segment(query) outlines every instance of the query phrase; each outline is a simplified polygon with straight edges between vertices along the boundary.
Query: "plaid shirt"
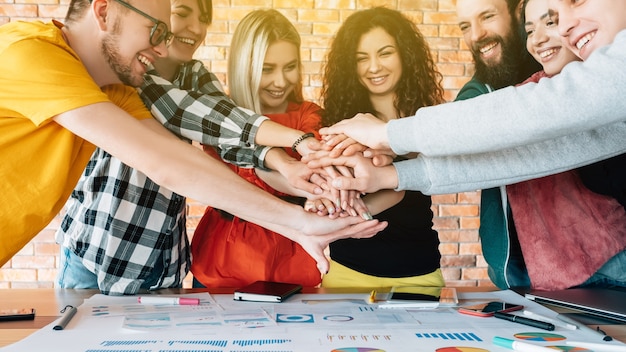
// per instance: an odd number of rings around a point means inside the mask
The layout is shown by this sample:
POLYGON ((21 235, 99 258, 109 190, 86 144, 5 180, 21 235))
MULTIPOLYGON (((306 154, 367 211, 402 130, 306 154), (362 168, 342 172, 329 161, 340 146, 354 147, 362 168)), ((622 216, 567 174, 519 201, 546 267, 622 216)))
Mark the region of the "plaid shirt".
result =
MULTIPOLYGON (((57 241, 80 257, 85 267, 96 274, 99 288, 104 293, 115 295, 136 294, 146 278, 155 270, 161 270, 159 279, 150 289, 180 286, 190 267, 189 244, 186 231, 185 198, 157 185, 142 173, 129 167, 98 147, 92 157, 66 205, 66 211, 60 228, 56 234, 57 241)), ((174 133, 186 139, 213 145, 220 144, 220 153, 225 159, 238 165, 263 167, 263 160, 268 148, 264 147, 255 148, 253 141, 259 124, 267 118, 236 106, 225 94, 216 76, 206 70, 201 62, 193 61, 183 66, 173 84, 153 74, 146 75, 144 84, 139 91, 145 103, 156 118, 174 133)))
POLYGON ((220 83, 216 76, 208 71, 202 63, 194 60, 182 66, 178 79, 173 84, 160 77, 153 71, 145 76, 144 84, 139 90, 143 100, 155 118, 171 131, 177 135, 187 139, 205 144, 219 147, 220 156, 225 160, 239 166, 248 167, 264 167, 263 161, 269 147, 254 148, 254 141, 259 125, 268 118, 260 115, 249 110, 236 106, 230 98, 226 96, 220 83))

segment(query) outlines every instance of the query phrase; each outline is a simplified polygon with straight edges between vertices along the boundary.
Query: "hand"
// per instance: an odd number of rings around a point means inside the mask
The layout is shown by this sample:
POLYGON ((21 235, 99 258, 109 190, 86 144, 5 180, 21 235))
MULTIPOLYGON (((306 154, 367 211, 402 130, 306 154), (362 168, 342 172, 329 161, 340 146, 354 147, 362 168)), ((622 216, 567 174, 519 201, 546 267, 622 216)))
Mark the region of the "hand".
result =
POLYGON ((283 158, 283 161, 276 166, 277 171, 282 175, 293 188, 303 191, 309 194, 321 195, 325 188, 329 188, 329 186, 321 183, 317 183, 314 181, 318 179, 312 176, 317 172, 320 172, 310 168, 306 164, 298 160, 290 158, 283 158))
POLYGON ((309 154, 315 151, 319 150, 323 148, 323 143, 315 138, 316 137, 311 137, 304 139, 302 142, 297 145, 296 149, 298 153, 302 156, 308 155, 309 154))
MULTIPOLYGON (((318 192, 317 195, 320 195, 320 197, 326 197, 330 199, 335 199, 333 195, 338 195, 339 191, 332 188, 329 184, 330 181, 322 167, 322 173, 315 172, 310 176, 309 181, 317 186, 324 191, 321 193, 318 192)), ((303 162, 305 165, 307 164, 303 162)))
POLYGON ((368 148, 363 152, 363 156, 367 158, 371 158, 373 165, 378 166, 384 166, 392 164, 396 156, 397 155, 390 150, 379 150, 368 148))
POLYGON ((304 222, 304 227, 301 232, 288 237, 301 245, 317 263, 318 268, 322 274, 328 273, 329 263, 324 251, 330 243, 336 240, 346 238, 368 238, 373 236, 387 226, 387 222, 380 222, 377 220, 364 221, 361 217, 348 217, 336 219, 330 219, 327 217, 321 217, 309 213, 311 218, 304 222))
POLYGON ((354 199, 352 207, 356 213, 357 215, 366 220, 372 220, 373 218, 370 211, 365 202, 361 197, 358 197, 354 199))
POLYGON ((310 168, 304 163, 295 159, 293 162, 287 163, 285 168, 282 168, 280 172, 284 175, 290 185, 297 189, 304 191, 311 194, 316 194, 318 195, 323 193, 324 187, 328 188, 328 185, 322 184, 317 184, 310 179, 316 174, 316 170, 310 168))
MULTIPOLYGON (((316 213, 321 216, 326 216, 327 214, 331 218, 350 216, 359 216, 366 220, 372 220, 372 215, 363 199, 360 198, 360 192, 352 191, 346 192, 347 197, 343 202, 340 198, 336 198, 337 193, 332 193, 325 188, 324 194, 321 196, 308 199, 305 204, 304 209, 310 212, 316 213)), ((343 168, 347 171, 344 171, 347 177, 352 177, 352 175, 347 168, 343 168)), ((326 179, 328 176, 315 175, 318 177, 326 179)), ((330 183, 333 179, 329 179, 328 182, 324 181, 325 185, 330 183)), ((342 174, 336 174, 336 176, 340 176, 342 174)), ((332 190, 336 190, 333 186, 332 190)))
POLYGON ((332 182, 333 178, 341 175, 334 166, 328 166, 323 168, 324 174, 312 174, 310 181, 321 187, 324 191, 320 197, 316 197, 317 201, 313 204, 309 204, 309 209, 315 208, 321 211, 318 215, 327 215, 329 214, 334 218, 338 216, 348 216, 343 212, 347 209, 344 205, 350 202, 350 197, 355 195, 350 194, 349 190, 342 191, 336 188, 331 186, 330 182, 332 182))
MULTIPOLYGON (((339 176, 339 174, 333 165, 321 168, 318 169, 322 172, 315 173, 310 177, 309 181, 314 184, 320 187, 324 192, 320 195, 320 198, 324 197, 334 202, 334 207, 336 211, 341 211, 342 200, 348 200, 346 193, 342 194, 340 190, 331 186, 330 183, 334 177, 339 176)), ((328 152, 324 151, 324 155, 327 155, 328 152)))
POLYGON ((370 148, 379 149, 390 149, 386 129, 386 123, 380 120, 371 114, 357 114, 356 116, 350 119, 343 120, 332 126, 323 128, 319 132, 326 141, 328 135, 338 135, 343 134, 370 148))
MULTIPOLYGON (((344 202, 348 201, 350 196, 346 192, 342 192, 338 189, 331 186, 330 183, 333 178, 340 176, 339 170, 330 164, 320 168, 324 173, 317 173, 312 175, 309 181, 317 185, 326 192, 329 191, 330 195, 329 199, 333 201, 337 210, 341 209, 344 202)), ((321 150, 302 157, 302 162, 306 163, 311 160, 327 157, 329 156, 331 152, 327 150, 321 150)))
POLYGON ((365 151, 367 147, 359 143, 353 139, 343 134, 339 134, 337 135, 327 135, 324 139, 323 150, 330 151, 330 157, 336 157, 342 155, 352 155, 357 152, 365 151))
POLYGON ((304 209, 310 212, 315 213, 321 216, 329 216, 332 218, 336 218, 339 213, 336 208, 334 202, 328 198, 324 197, 323 198, 311 199, 307 199, 304 205, 304 209))
MULTIPOLYGON (((356 194, 349 192, 352 190, 340 190, 332 186, 332 183, 329 183, 330 187, 330 191, 333 199, 338 210, 342 211, 346 211, 351 204, 354 197, 356 197, 356 194)), ((340 166, 336 166, 330 165, 323 168, 326 173, 326 177, 331 181, 341 176, 352 177, 351 172, 347 168, 340 166)))
POLYGON ((374 166, 371 159, 364 157, 361 153, 350 156, 342 156, 337 158, 325 157, 318 159, 308 161, 307 164, 311 167, 317 168, 332 165, 346 166, 352 169, 354 177, 348 177, 342 176, 336 177, 331 181, 331 186, 343 190, 354 190, 368 193, 372 193, 381 189, 393 189, 397 188, 398 182, 398 177, 395 168, 391 165, 379 167, 374 166))

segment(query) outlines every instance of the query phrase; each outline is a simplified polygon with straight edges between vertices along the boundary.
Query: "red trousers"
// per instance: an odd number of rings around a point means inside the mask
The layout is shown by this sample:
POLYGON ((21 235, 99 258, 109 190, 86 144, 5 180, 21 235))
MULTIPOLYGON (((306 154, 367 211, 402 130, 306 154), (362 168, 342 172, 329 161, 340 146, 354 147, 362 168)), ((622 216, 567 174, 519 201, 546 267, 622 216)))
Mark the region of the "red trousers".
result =
POLYGON ((300 245, 280 235, 255 224, 240 219, 236 217, 232 220, 228 220, 221 215, 218 210, 208 207, 197 227, 191 244, 192 260, 191 270, 195 278, 207 287, 240 287, 258 280, 298 283, 306 287, 314 287, 321 283, 321 274, 317 268, 316 263, 300 245))

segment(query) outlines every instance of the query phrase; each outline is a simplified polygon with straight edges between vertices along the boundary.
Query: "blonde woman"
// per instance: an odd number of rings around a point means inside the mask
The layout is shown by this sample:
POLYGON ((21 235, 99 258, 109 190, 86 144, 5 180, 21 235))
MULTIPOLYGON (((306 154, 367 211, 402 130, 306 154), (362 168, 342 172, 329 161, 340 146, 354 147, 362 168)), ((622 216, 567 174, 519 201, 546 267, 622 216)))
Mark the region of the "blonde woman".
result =
MULTIPOLYGON (((228 83, 232 99, 239 105, 269 117, 273 121, 304 132, 309 136, 316 136, 320 126, 319 105, 302 100, 300 47, 300 36, 291 22, 276 10, 256 10, 245 16, 236 28, 230 49, 228 72, 228 83)), ((195 287, 241 287, 257 280, 264 280, 297 283, 307 286, 316 286, 321 282, 321 276, 315 262, 300 245, 281 235, 217 209, 209 207, 197 227, 192 242, 192 269, 195 287)), ((255 169, 237 167, 229 165, 241 177, 272 194, 300 204, 304 204, 304 199, 292 197, 276 190, 263 181, 255 169)), ((293 149, 285 149, 294 159, 300 159, 293 149)), ((215 151, 210 147, 204 147, 207 153, 215 155, 215 151)))

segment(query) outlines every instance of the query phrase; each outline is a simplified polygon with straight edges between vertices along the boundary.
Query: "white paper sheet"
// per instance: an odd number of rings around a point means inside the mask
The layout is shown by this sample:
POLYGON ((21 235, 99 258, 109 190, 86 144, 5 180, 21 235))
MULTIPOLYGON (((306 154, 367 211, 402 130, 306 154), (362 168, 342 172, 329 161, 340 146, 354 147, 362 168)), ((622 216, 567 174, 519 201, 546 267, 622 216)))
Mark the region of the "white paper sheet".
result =
MULTIPOLYGON (((2 350, 4 352, 27 351, 102 352, 213 351, 332 352, 428 351, 447 352, 511 351, 491 344, 493 337, 497 336, 529 342, 544 346, 564 346, 567 340, 602 342, 598 335, 579 330, 575 331, 559 328, 551 332, 494 318, 483 318, 460 314, 453 308, 440 308, 427 310, 381 309, 365 303, 369 295, 359 294, 332 295, 318 294, 297 294, 284 303, 235 302, 230 295, 216 295, 200 294, 187 296, 200 297, 203 303, 196 310, 180 306, 144 314, 159 314, 169 317, 170 321, 157 328, 131 329, 128 324, 136 314, 128 306, 136 297, 111 297, 99 295, 87 300, 65 330, 53 332, 52 323, 23 340, 2 350), (94 315, 95 306, 109 307, 110 316, 94 315)), ((533 312, 554 317, 556 313, 511 291, 459 293, 460 304, 497 300, 520 304, 533 312)), ((613 341, 613 345, 625 345, 613 341)))

